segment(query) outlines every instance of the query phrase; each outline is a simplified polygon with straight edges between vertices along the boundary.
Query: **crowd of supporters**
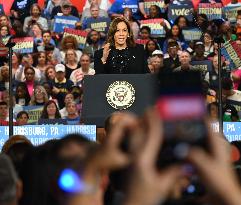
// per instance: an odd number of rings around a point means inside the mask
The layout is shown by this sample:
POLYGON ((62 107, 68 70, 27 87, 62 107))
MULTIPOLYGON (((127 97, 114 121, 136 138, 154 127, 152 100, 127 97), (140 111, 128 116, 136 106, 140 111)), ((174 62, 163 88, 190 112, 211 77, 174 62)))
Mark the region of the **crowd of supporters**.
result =
MULTIPOLYGON (((130 1, 118 0, 111 4, 107 1, 97 1, 93 0, 87 1, 83 12, 79 13, 76 7, 67 0, 52 0, 46 2, 45 7, 41 8, 36 2, 28 0, 22 5, 18 0, 14 0, 9 17, 3 13, 0 17, 0 36, 2 40, 1 50, 0 89, 1 107, 7 108, 9 102, 8 89, 13 89, 14 93, 14 117, 18 122, 23 112, 28 117, 25 106, 42 106, 43 111, 39 117, 46 119, 66 119, 67 123, 78 124, 82 122, 81 114, 83 91, 82 83, 85 75, 95 75, 94 57, 95 51, 103 47, 108 33, 108 28, 112 19, 123 15, 130 23, 136 42, 144 44, 146 57, 150 73, 175 72, 185 72, 196 69, 193 62, 210 60, 212 65, 210 70, 202 70, 203 81, 208 103, 213 103, 212 107, 216 106, 218 83, 218 45, 215 40, 217 36, 222 38, 224 42, 236 42, 237 46, 240 46, 241 13, 237 12, 236 21, 231 23, 227 18, 209 20, 208 15, 198 13, 197 8, 193 9, 191 20, 181 15, 173 21, 169 19, 168 10, 171 5, 193 6, 191 1, 163 1, 163 9, 156 5, 151 5, 148 9, 144 8, 145 1, 130 1), (7 48, 3 45, 10 36, 14 38, 33 37, 34 44, 32 53, 20 53, 14 52, 12 57, 13 87, 9 88, 9 78, 7 48), (85 45, 81 46, 73 35, 64 36, 62 32, 55 32, 56 16, 68 17, 67 16, 78 18, 73 29, 84 31, 88 33, 85 45), (141 20, 154 20, 163 19, 160 23, 163 35, 154 35, 151 28, 142 24, 141 20), (183 30, 197 28, 201 33, 200 39, 186 41, 183 30)), ((241 73, 238 67, 230 69, 230 61, 222 57, 222 64, 224 116, 225 121, 239 121, 239 105, 241 101, 240 93, 241 85, 241 73)), ((0 113, 0 118, 3 122, 8 120, 8 111, 0 113)), ((223 3, 220 1, 215 1, 201 0, 200 3, 223 3)), ((214 120, 219 116, 213 108, 211 114, 214 120)), ((228 4, 239 6, 240 2, 233 0, 228 4)))

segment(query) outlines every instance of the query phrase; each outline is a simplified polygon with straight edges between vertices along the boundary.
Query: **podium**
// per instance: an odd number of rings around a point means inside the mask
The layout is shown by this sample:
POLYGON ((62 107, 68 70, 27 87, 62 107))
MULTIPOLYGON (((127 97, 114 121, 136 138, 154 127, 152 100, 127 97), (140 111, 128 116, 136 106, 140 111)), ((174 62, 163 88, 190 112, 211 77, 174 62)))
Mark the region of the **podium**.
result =
POLYGON ((112 113, 118 111, 129 111, 134 113, 138 115, 142 115, 148 107, 150 107, 154 105, 157 98, 158 78, 156 75, 150 74, 100 74, 102 75, 85 76, 83 83, 83 98, 82 117, 84 124, 88 125, 89 124, 95 125, 98 127, 104 127, 104 123, 106 118, 112 113))

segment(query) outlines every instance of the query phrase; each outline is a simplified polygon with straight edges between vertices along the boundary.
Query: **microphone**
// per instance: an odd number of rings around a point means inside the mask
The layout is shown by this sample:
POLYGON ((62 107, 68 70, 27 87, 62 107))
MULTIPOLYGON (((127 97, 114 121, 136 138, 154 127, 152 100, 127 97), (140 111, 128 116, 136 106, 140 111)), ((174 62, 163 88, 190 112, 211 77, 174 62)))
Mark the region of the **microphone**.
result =
POLYGON ((12 42, 13 37, 11 36, 5 46, 6 47, 11 48, 15 46, 17 44, 14 42, 12 42))

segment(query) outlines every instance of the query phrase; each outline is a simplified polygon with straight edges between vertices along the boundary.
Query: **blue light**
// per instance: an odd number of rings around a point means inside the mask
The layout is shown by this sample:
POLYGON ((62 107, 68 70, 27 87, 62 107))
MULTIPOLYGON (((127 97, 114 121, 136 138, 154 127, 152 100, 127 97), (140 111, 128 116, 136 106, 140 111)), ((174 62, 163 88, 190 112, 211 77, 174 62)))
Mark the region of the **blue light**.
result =
POLYGON ((73 193, 82 192, 84 189, 84 184, 81 180, 77 173, 71 169, 64 169, 60 175, 58 182, 59 187, 64 191, 73 193))
POLYGON ((187 188, 187 192, 190 193, 194 193, 195 191, 195 186, 193 185, 189 185, 187 188))

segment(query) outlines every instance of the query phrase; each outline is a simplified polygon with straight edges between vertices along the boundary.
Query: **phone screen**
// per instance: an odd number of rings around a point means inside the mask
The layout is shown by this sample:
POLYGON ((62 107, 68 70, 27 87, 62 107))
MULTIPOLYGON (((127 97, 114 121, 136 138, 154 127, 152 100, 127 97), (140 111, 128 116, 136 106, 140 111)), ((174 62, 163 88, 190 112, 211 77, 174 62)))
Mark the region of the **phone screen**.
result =
POLYGON ((195 73, 178 73, 168 74, 168 76, 163 76, 163 79, 160 79, 160 95, 157 101, 156 105, 160 117, 163 123, 164 131, 164 141, 157 164, 161 168, 174 163, 184 162, 191 146, 196 146, 207 147, 207 132, 204 120, 206 113, 205 99, 202 93, 202 85, 201 78, 199 73, 193 72, 195 73))

